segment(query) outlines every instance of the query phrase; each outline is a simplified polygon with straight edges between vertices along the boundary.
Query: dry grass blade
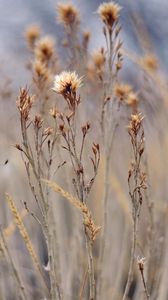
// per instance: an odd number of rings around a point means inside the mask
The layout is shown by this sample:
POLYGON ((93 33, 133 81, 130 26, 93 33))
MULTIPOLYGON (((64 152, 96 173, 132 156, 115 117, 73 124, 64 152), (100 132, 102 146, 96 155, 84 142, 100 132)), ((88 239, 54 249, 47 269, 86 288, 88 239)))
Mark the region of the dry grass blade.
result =
POLYGON ((37 256, 29 235, 26 229, 19 212, 18 211, 12 198, 9 194, 5 193, 5 198, 13 215, 16 225, 17 226, 22 237, 26 245, 28 251, 31 257, 36 268, 39 272, 42 278, 46 286, 46 284, 43 273, 42 272, 38 257, 37 256))

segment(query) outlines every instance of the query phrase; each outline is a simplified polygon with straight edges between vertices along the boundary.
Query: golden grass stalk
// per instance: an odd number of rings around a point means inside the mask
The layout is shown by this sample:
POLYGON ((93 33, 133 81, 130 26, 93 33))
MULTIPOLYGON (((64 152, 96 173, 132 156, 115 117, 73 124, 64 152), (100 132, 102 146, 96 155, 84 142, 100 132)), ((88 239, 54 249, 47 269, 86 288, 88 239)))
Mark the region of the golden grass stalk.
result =
MULTIPOLYGON (((14 232, 16 228, 16 224, 12 222, 3 230, 3 233, 5 237, 10 237, 14 232)), ((19 213, 22 220, 23 220, 23 219, 27 214, 27 213, 26 209, 24 209, 20 212, 19 213)))
POLYGON ((40 274, 45 284, 46 286, 46 284, 41 268, 40 263, 32 243, 29 235, 26 229, 21 216, 17 209, 13 200, 11 196, 7 193, 5 194, 5 198, 12 213, 14 218, 14 220, 25 243, 27 249, 29 253, 36 268, 40 274))
POLYGON ((77 198, 73 196, 64 190, 56 183, 48 180, 42 179, 46 184, 56 192, 63 196, 66 199, 75 207, 81 211, 83 216, 83 222, 87 230, 90 240, 93 241, 96 239, 97 234, 100 230, 101 227, 96 225, 95 224, 92 217, 91 213, 85 203, 82 202, 77 198))

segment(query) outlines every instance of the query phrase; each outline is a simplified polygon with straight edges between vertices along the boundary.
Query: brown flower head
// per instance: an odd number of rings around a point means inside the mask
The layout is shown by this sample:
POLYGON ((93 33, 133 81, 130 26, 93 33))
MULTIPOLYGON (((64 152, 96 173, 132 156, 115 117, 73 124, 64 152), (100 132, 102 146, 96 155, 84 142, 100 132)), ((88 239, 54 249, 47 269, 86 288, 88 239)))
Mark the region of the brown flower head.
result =
POLYGON ((117 83, 114 87, 114 93, 115 97, 119 98, 121 101, 126 100, 127 100, 128 97, 131 91, 132 91, 132 87, 128 84, 121 83, 117 83))
POLYGON ((26 39, 28 44, 31 49, 33 49, 35 45, 36 40, 40 37, 40 28, 36 25, 32 25, 28 27, 25 33, 26 39))
MULTIPOLYGON (((68 105, 69 109, 74 113, 71 116, 74 114, 76 109, 80 102, 80 96, 77 96, 76 93, 77 89, 81 86, 82 80, 82 76, 80 79, 78 76, 75 72, 71 72, 65 71, 60 74, 55 76, 54 85, 52 89, 57 93, 62 95, 66 101, 68 105)), ((69 119, 70 121, 70 117, 68 117, 69 119)))
POLYGON ((131 117, 130 122, 128 126, 128 131, 131 136, 132 132, 134 135, 137 135, 141 127, 142 123, 142 121, 144 118, 141 113, 135 113, 137 114, 132 114, 131 117))
POLYGON ((76 73, 77 72, 64 71, 58 75, 55 76, 53 90, 54 91, 59 94, 61 94, 64 96, 68 94, 75 93, 76 93, 76 90, 81 86, 82 82, 82 76, 80 79, 78 76, 76 73))
POLYGON ((38 42, 35 48, 35 55, 36 59, 40 61, 45 62, 49 61, 52 56, 54 52, 54 48, 55 42, 52 37, 48 36, 44 36, 46 37, 41 38, 38 42))
POLYGON ((116 22, 119 17, 119 13, 121 9, 121 7, 116 3, 112 1, 113 2, 105 2, 100 5, 97 12, 102 20, 108 28, 112 28, 114 23, 116 22))
POLYGON ((34 100, 34 96, 30 95, 29 96, 28 89, 24 88, 22 88, 21 90, 20 88, 20 93, 17 99, 16 103, 18 110, 19 110, 21 119, 25 121, 23 122, 27 122, 27 121, 29 118, 30 111, 32 107, 34 100))
POLYGON ((66 3, 66 4, 59 3, 57 6, 58 17, 58 21, 66 26, 78 25, 80 21, 79 11, 70 3, 66 3))

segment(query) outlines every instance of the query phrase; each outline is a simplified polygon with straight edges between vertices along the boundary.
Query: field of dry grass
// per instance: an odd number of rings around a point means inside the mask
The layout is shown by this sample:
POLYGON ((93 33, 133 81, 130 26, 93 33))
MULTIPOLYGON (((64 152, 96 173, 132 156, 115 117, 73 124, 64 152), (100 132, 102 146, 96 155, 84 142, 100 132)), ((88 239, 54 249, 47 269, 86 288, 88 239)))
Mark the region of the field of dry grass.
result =
POLYGON ((124 31, 120 18, 123 8, 114 2, 104 2, 97 7, 96 16, 102 27, 99 34, 103 42, 101 47, 91 50, 92 33, 84 29, 79 9, 71 3, 60 2, 56 8, 56 27, 63 29, 62 40, 43 31, 36 23, 24 29, 23 43, 27 42, 27 58, 25 62, 25 72, 29 74, 30 81, 16 90, 10 86, 13 80, 17 87, 17 78, 12 78, 1 71, 0 95, 1 99, 0 122, 0 170, 1 178, 0 219, 0 300, 120 300, 168 300, 167 276, 168 272, 168 224, 167 220, 168 206, 168 172, 168 134, 168 104, 167 79, 159 64, 159 60, 154 52, 150 38, 143 21, 132 15, 132 23, 135 30, 137 41, 141 48, 141 56, 125 46, 123 35, 124 31), (126 65, 132 66, 128 73, 126 65))

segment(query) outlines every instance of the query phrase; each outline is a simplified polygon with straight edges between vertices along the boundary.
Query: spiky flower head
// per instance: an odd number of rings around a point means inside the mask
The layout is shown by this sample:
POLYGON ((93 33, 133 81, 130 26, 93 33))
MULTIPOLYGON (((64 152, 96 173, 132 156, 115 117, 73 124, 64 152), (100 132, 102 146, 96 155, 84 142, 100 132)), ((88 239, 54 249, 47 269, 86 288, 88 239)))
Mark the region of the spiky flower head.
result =
POLYGON ((132 90, 132 88, 129 84, 123 83, 117 83, 116 85, 115 83, 114 89, 114 93, 117 98, 122 101, 122 100, 126 100, 127 99, 129 95, 132 90))
POLYGON ((82 85, 82 76, 80 79, 78 76, 76 73, 77 72, 64 71, 58 75, 55 76, 53 90, 54 91, 59 94, 65 95, 73 93, 76 93, 77 89, 82 85))
POLYGON ((81 86, 82 82, 82 76, 80 79, 78 76, 76 73, 77 72, 64 71, 58 75, 56 75, 54 81, 54 85, 52 89, 57 93, 62 95, 66 101, 70 110, 73 112, 73 116, 75 113, 76 109, 80 102, 80 96, 81 95, 77 96, 76 92, 79 87, 81 86))
POLYGON ((54 52, 54 50, 55 42, 53 38, 49 36, 43 36, 38 42, 35 48, 35 55, 36 59, 43 62, 47 62, 52 56, 54 52))
POLYGON ((128 131, 130 135, 134 134, 136 136, 138 133, 141 127, 142 123, 142 121, 144 118, 141 113, 134 113, 136 114, 132 114, 130 120, 130 122, 128 126, 128 131))
POLYGON ((58 17, 58 21, 66 26, 76 25, 80 23, 80 18, 79 11, 76 9, 77 8, 70 3, 68 3, 64 4, 60 3, 57 6, 58 17))
POLYGON ((121 7, 116 3, 112 1, 110 2, 105 2, 100 5, 97 12, 102 20, 110 29, 112 28, 114 23, 119 17, 119 13, 121 9, 121 7))

